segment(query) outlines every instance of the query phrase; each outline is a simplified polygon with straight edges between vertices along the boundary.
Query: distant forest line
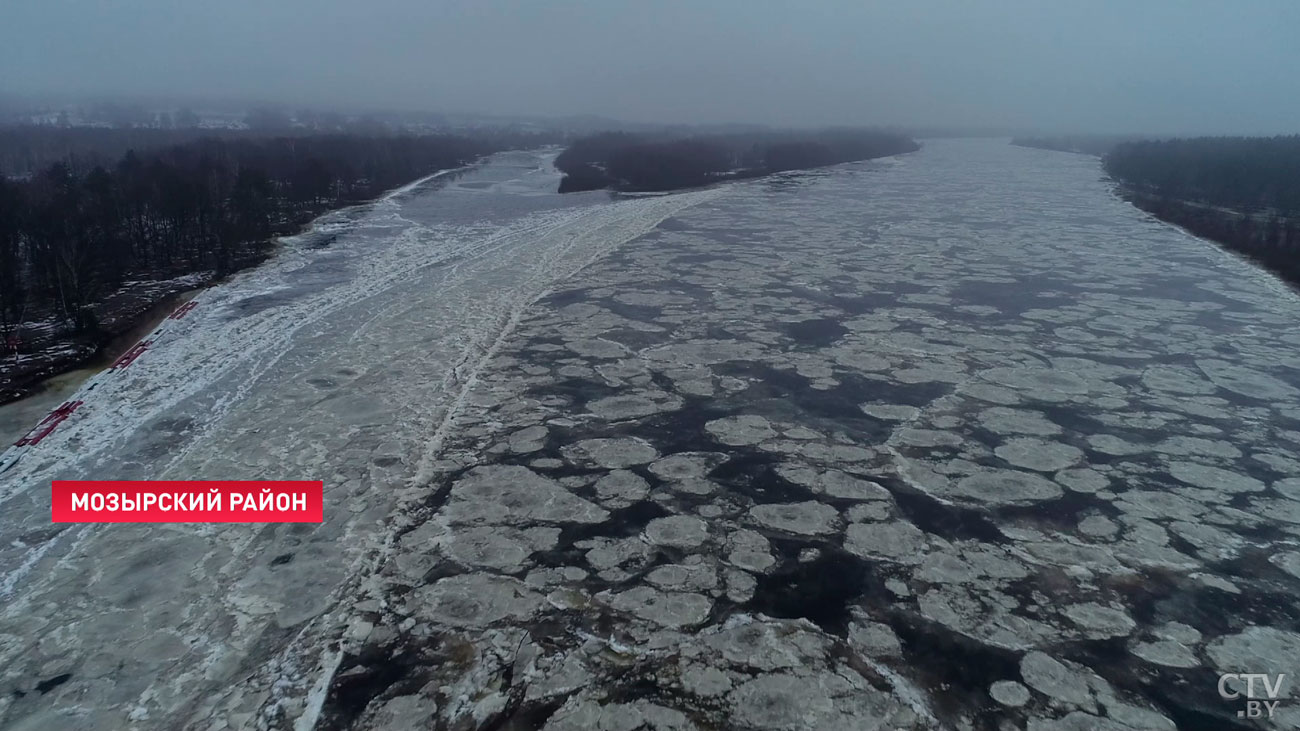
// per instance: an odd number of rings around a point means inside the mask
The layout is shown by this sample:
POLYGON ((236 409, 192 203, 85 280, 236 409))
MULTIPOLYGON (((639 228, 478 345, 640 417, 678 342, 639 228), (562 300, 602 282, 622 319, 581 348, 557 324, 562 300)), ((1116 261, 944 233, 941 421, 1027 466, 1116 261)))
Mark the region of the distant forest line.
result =
POLYGON ((840 129, 811 132, 761 132, 705 135, 668 138, 618 132, 599 134, 575 140, 558 157, 554 165, 565 174, 560 186, 561 193, 608 188, 628 192, 664 191, 701 186, 729 179, 756 177, 786 170, 807 169, 916 151, 921 146, 904 134, 878 130, 840 129))
POLYGON ((1147 137, 1132 135, 1068 135, 1058 136, 1014 137, 1010 144, 1017 146, 1091 155, 1102 157, 1114 149, 1117 145, 1129 142, 1144 141, 1147 137))
MULTIPOLYGON (((113 164, 85 166, 76 158, 54 163, 24 180, 0 180, 0 372, 0 398, 17 371, 42 370, 41 352, 60 349, 85 357, 150 307, 175 292, 151 282, 208 281, 261 261, 269 254, 272 237, 291 232, 326 210, 360 202, 439 170, 459 167, 500 149, 540 144, 532 135, 494 137, 309 135, 290 137, 208 137, 153 149, 128 151, 113 164), (17 353, 34 355, 23 369, 13 350, 17 341, 17 353)), ((95 134, 111 148, 121 141, 100 129, 95 134)), ((123 138, 134 139, 134 130, 121 130, 123 138)))

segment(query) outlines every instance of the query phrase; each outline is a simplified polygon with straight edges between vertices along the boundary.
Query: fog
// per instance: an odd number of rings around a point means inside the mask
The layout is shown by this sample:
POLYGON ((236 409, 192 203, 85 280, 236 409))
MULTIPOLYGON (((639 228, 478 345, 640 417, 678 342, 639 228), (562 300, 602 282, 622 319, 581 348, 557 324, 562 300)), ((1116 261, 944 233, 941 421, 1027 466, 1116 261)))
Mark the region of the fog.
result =
POLYGON ((1300 48, 1293 36, 1300 23, 1300 4, 1290 0, 1187 0, 1003 1, 867 0, 663 0, 658 2, 450 0, 135 0, 129 4, 94 0, 9 1, 0 24, 0 92, 221 98, 317 106, 550 115, 597 114, 640 122, 754 122, 785 125, 839 124, 984 125, 1071 132, 1295 133, 1300 115, 1300 48))

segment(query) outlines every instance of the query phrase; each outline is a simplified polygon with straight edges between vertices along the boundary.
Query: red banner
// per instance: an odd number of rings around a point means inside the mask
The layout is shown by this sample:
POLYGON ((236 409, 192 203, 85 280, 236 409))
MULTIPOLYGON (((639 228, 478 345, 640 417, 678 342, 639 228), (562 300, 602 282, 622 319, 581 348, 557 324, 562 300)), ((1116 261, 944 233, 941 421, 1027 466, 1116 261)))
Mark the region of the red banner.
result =
POLYGON ((52 486, 52 522, 153 523, 209 522, 220 523, 323 522, 323 481, 53 481, 52 486))

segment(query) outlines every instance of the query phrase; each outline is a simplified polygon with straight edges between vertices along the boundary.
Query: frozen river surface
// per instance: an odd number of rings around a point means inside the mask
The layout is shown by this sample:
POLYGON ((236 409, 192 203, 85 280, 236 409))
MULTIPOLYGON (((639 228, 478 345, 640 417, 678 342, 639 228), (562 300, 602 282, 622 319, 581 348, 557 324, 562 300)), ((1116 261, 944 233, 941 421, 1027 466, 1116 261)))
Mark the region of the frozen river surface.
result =
POLYGON ((202 294, 186 318, 165 322, 139 361, 87 383, 77 412, 0 476, 0 728, 384 728, 1125 729, 1300 728, 1300 370, 1300 302, 1269 276, 1114 199, 1094 159, 978 141, 932 141, 916 155, 655 198, 612 201, 602 194, 556 197, 547 157, 518 152, 326 218, 267 266, 202 294), (324 479, 327 521, 321 526, 51 526, 47 481, 62 477, 138 479, 324 479), (1272 720, 1242 720, 1245 700, 1220 698, 1220 673, 1286 673, 1272 720))

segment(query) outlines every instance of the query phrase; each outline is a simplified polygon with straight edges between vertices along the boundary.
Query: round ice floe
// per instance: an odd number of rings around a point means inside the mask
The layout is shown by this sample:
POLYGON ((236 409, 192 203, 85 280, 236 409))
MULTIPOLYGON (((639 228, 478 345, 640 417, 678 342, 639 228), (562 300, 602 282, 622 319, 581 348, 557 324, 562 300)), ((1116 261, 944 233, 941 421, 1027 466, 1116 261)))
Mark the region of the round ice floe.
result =
POLYGON ((1216 390, 1215 385, 1208 381, 1193 369, 1177 366, 1152 366, 1143 372, 1142 381, 1147 387, 1156 390, 1179 394, 1192 395, 1200 395, 1212 393, 1216 390))
POLYGON ((893 512, 891 505, 885 502, 869 502, 855 505, 849 508, 844 515, 849 522, 874 522, 886 520, 892 516, 893 512))
POLYGON ((442 513, 453 523, 476 524, 511 524, 541 522, 562 522, 595 523, 607 520, 608 512, 592 503, 567 491, 556 482, 520 466, 493 465, 474 468, 453 484, 449 501, 442 513))
POLYGON ((663 391, 651 390, 602 398, 588 403, 588 408, 593 414, 609 421, 618 421, 639 418, 658 413, 680 409, 684 403, 680 397, 663 391))
POLYGON ((713 566, 706 564, 670 564, 657 567, 646 576, 646 581, 661 589, 675 591, 704 591, 714 588, 717 584, 717 573, 713 566))
POLYGON ((708 597, 693 593, 661 592, 647 586, 638 586, 608 598, 609 605, 615 609, 632 614, 642 619, 667 627, 679 627, 698 624, 706 619, 712 607, 712 602, 708 597))
POLYGON ((896 439, 906 445, 918 447, 951 447, 960 445, 963 441, 961 435, 938 430, 911 428, 901 429, 896 434, 896 439))
POLYGON ((449 557, 467 566, 488 568, 511 573, 522 568, 525 561, 533 552, 552 549, 555 545, 560 532, 558 528, 535 528, 523 531, 497 526, 478 528, 465 528, 453 532, 444 548, 449 557))
POLYGON ((1272 376, 1222 360, 1203 359, 1196 361, 1197 366, 1218 386, 1245 396, 1266 401, 1283 401, 1295 399, 1300 394, 1299 390, 1272 376))
POLYGON ((889 625, 881 623, 867 621, 865 622, 854 622, 849 625, 848 639, 849 645, 868 657, 897 656, 901 654, 901 644, 897 636, 889 625))
POLYGON ((1129 442, 1112 434, 1095 434, 1087 438, 1089 446, 1095 451, 1112 456, 1124 456, 1140 454, 1151 450, 1148 446, 1129 442))
POLYGON ((1048 394, 1048 400, 1058 400, 1050 394, 1086 394, 1089 389, 1087 381, 1068 371, 1059 369, 1028 366, 1030 367, 1012 367, 994 368, 984 371, 981 375, 988 380, 1024 392, 1033 397, 1041 398, 1048 394))
POLYGON ((1280 673, 1293 674, 1296 670, 1295 664, 1300 655, 1300 634, 1265 626, 1251 626, 1238 633, 1218 638, 1207 646, 1206 653, 1217 669, 1223 672, 1280 673))
POLYGON ((1010 440, 995 449, 995 455, 1015 466, 1033 470, 1053 472, 1074 465, 1082 459, 1083 451, 1066 444, 1031 438, 1019 438, 1010 440))
POLYGON ((1011 558, 1000 548, 972 542, 959 542, 946 549, 928 554, 913 577, 932 584, 963 583, 987 583, 989 579, 1000 580, 1023 578, 1029 574, 1020 562, 1011 558))
MULTIPOLYGON (((1173 723, 1157 726, 1136 726, 1120 722, 1109 717, 1104 717, 1081 711, 1072 711, 1059 718, 1030 718, 1025 731, 1132 731, 1140 728, 1144 731, 1160 729, 1160 731, 1174 731, 1173 723)), ((1153 722, 1158 715, 1153 713, 1153 722)))
POLYGON ((544 599, 516 579, 481 573, 472 573, 442 579, 432 585, 418 588, 411 594, 410 605, 416 616, 428 618, 443 624, 464 627, 482 627, 506 618, 521 619, 531 615, 541 607, 544 599))
POLYGON ((919 413, 919 409, 913 406, 892 404, 885 404, 868 403, 860 405, 861 410, 868 415, 878 419, 894 421, 907 421, 915 418, 919 413))
POLYGON ((1015 599, 1002 593, 958 584, 935 586, 917 598, 918 606, 924 616, 953 630, 995 647, 1013 650, 1025 650, 1059 638, 1059 634, 1054 628, 1040 621, 1013 613, 1011 609, 1017 605, 1015 599))
POLYGON ((985 383, 970 383, 961 387, 960 392, 971 397, 992 403, 1007 405, 1011 405, 1019 403, 1021 399, 1017 392, 1004 387, 985 383))
POLYGON ((1205 586, 1210 587, 1229 594, 1238 595, 1242 593, 1240 588, 1230 581, 1218 575, 1206 573, 1193 573, 1188 576, 1205 586))
POLYGON ((436 726, 436 716, 438 708, 435 699, 420 695, 403 695, 388 700, 382 703, 371 717, 370 722, 377 728, 430 728, 436 726))
POLYGON ((833 713, 834 703, 814 679, 796 675, 775 674, 760 676, 744 683, 731 693, 732 719, 738 726, 748 728, 782 730, 795 730, 816 727, 808 721, 833 713))
POLYGON ((615 300, 629 305, 653 307, 664 307, 674 305, 688 305, 694 303, 693 298, 683 295, 664 292, 642 291, 635 290, 621 292, 614 296, 615 300))
POLYGON ((1276 491, 1289 498, 1295 500, 1300 500, 1300 478, 1289 478, 1276 481, 1272 484, 1272 488, 1276 491))
POLYGON ((1220 560, 1225 560, 1235 557, 1240 549, 1246 545, 1246 541, 1236 534, 1202 522, 1174 521, 1167 526, 1170 532, 1194 546, 1202 557, 1220 560))
POLYGON ((1286 552, 1273 555, 1269 561, 1285 572, 1296 578, 1300 578, 1300 552, 1286 552))
POLYGON ((648 469, 661 479, 673 481, 703 478, 716 467, 725 462, 727 458, 725 454, 713 452, 682 452, 668 455, 650 464, 648 469))
POLYGON ((692 340, 673 343, 648 349, 641 353, 641 357, 648 361, 665 366, 680 367, 705 366, 734 360, 754 360, 762 355, 762 346, 756 343, 731 340, 692 340))
POLYGON ((1074 492, 1094 494, 1109 487, 1110 481, 1106 476, 1094 470, 1086 468, 1077 468, 1058 472, 1054 477, 1055 481, 1074 492))
POLYGON ((1114 535, 1118 532, 1119 528, 1115 523, 1103 516, 1095 515, 1084 518, 1079 522, 1077 527, 1080 532, 1086 535, 1094 537, 1109 537, 1114 535))
POLYGON ((729 535, 727 543, 729 552, 727 556, 728 562, 739 568, 756 573, 762 573, 775 565, 776 561, 771 554, 769 541, 761 534, 747 529, 740 529, 729 535))
POLYGON ((692 548, 700 545, 708 538, 708 532, 707 525, 700 519, 689 516, 672 516, 651 520, 645 530, 646 537, 651 543, 682 548, 692 548))
POLYGON ((776 436, 776 432, 768 420, 760 416, 747 414, 722 418, 708 422, 705 426, 706 430, 722 443, 733 446, 739 446, 756 444, 776 436))
POLYGON ((1062 495, 1063 491, 1059 485, 1036 474, 1011 470, 997 470, 974 474, 959 481, 949 497, 990 504, 1027 504, 1056 499, 1062 495))
MULTIPOLYGON (((697 727, 680 711, 640 699, 628 703, 600 702, 607 696, 591 689, 599 684, 573 683, 570 688, 592 685, 573 695, 545 721, 544 731, 581 731, 610 728, 606 722, 610 719, 619 719, 618 729, 654 729, 658 731, 694 731, 697 727)), ((496 695, 480 702, 486 704, 504 696, 496 695)))
POLYGON ((1007 680, 993 682, 989 689, 990 696, 1001 705, 1012 707, 1021 707, 1030 700, 1030 691, 1019 682, 1007 680))
POLYGON ((1157 638, 1174 641, 1185 644, 1196 644, 1201 642, 1202 636, 1201 632, 1192 626, 1178 622, 1169 622, 1153 628, 1152 632, 1157 638))
POLYGON ((758 447, 763 450, 776 453, 802 457, 808 460, 836 464, 851 462, 864 462, 872 460, 878 453, 874 450, 850 444, 801 441, 783 439, 765 442, 758 447))
POLYGON ((615 508, 627 507, 644 499, 649 491, 650 485, 645 479, 634 473, 627 470, 614 470, 597 480, 594 486, 599 500, 605 505, 615 508))
POLYGON ((930 365, 924 365, 916 368, 906 368, 893 371, 891 375, 897 380, 903 383, 913 384, 920 383, 960 383, 967 380, 966 372, 956 365, 947 367, 930 365))
POLYGON ((585 358, 602 359, 611 359, 624 357, 629 354, 627 348, 616 342, 600 338, 589 338, 571 341, 566 344, 569 350, 585 358))
POLYGON ((1036 411, 1003 407, 995 407, 982 411, 977 418, 983 427, 998 434, 1023 434, 1035 436, 1051 436, 1061 432, 1061 427, 1036 411))
POLYGON ((892 495, 882 486, 872 481, 859 478, 838 470, 821 470, 799 463, 786 463, 777 467, 775 471, 783 478, 818 493, 834 498, 853 500, 888 500, 892 495))
POLYGON ((750 509, 749 514, 752 520, 770 529, 803 535, 825 534, 834 530, 839 513, 834 507, 814 501, 780 504, 761 504, 750 509))
POLYGON ((605 571, 634 561, 641 564, 653 550, 646 542, 637 538, 620 539, 598 538, 590 542, 584 543, 580 547, 590 546, 584 557, 590 566, 599 571, 605 571))
POLYGON ((800 440, 824 439, 824 435, 812 429, 802 426, 796 426, 784 430, 784 435, 787 439, 800 440))
POLYGON ((546 438, 549 432, 546 426, 535 425, 513 432, 507 439, 507 444, 510 451, 517 454, 525 454, 540 450, 545 444, 546 438))
POLYGON ((1184 668, 1191 668, 1199 666, 1200 662, 1190 648, 1179 642, 1171 640, 1160 640, 1152 642, 1136 642, 1130 646, 1130 653, 1150 663, 1169 667, 1184 668))
POLYGON ((1206 511, 1205 506, 1199 503, 1168 491, 1154 490, 1128 490, 1120 495, 1119 499, 1115 502, 1115 506, 1131 517, 1137 517, 1155 520, 1170 519, 1192 520, 1206 511))
POLYGON ((1066 617, 1093 639, 1129 635, 1136 626, 1134 620, 1123 610, 1105 606, 1094 602, 1088 602, 1068 606, 1063 611, 1066 617))
POLYGON ((578 464, 591 464, 608 469, 619 469, 650 462, 658 457, 658 451, 644 440, 636 437, 604 438, 584 440, 563 448, 562 452, 567 459, 578 464))
POLYGON ((924 558, 928 540, 926 534, 910 523, 899 521, 885 523, 854 523, 849 526, 845 535, 844 549, 851 553, 866 558, 881 559, 898 563, 912 565, 920 563, 924 558))
POLYGON ((833 639, 819 632, 808 623, 795 620, 767 620, 743 614, 732 614, 721 628, 715 624, 696 638, 698 643, 719 655, 721 660, 728 664, 764 672, 794 668, 802 669, 824 662, 832 647, 833 639))
POLYGON ((1161 441, 1153 450, 1167 454, 1185 456, 1206 456, 1227 459, 1235 459, 1242 456, 1241 451, 1231 443, 1221 440, 1211 440, 1197 437, 1175 436, 1161 441))
POLYGON ((1300 526, 1300 501, 1281 499, 1255 499, 1250 502, 1251 510, 1254 514, 1266 516, 1270 519, 1300 526))
POLYGON ((1180 481, 1198 487, 1229 493, 1259 492, 1265 489, 1264 483, 1252 477, 1216 467, 1190 462, 1173 462, 1169 469, 1170 475, 1180 481))
POLYGON ((680 675, 682 687, 688 693, 698 696, 710 697, 719 696, 731 689, 732 683, 731 678, 720 669, 705 665, 690 664, 682 667, 680 675))
POLYGON ((1051 698, 1073 706, 1092 708, 1093 704, 1087 681, 1089 676, 1083 672, 1070 668, 1048 655, 1040 651, 1031 651, 1022 658, 1020 668, 1023 679, 1028 686, 1051 698))

